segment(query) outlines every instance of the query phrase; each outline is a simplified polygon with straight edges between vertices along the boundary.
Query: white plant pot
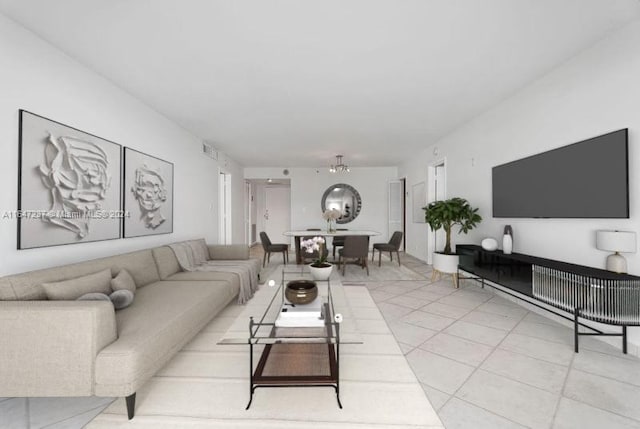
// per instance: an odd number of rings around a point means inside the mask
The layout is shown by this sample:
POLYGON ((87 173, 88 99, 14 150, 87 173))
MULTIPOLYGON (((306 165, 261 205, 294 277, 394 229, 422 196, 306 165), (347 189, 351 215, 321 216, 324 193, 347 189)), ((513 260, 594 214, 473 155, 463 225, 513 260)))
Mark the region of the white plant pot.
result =
POLYGON ((454 274, 458 273, 459 256, 455 254, 447 254, 435 252, 433 254, 433 268, 441 273, 454 274))
POLYGON ((333 266, 327 262, 328 267, 314 267, 311 263, 309 266, 310 273, 313 279, 323 281, 328 280, 332 272, 333 266))

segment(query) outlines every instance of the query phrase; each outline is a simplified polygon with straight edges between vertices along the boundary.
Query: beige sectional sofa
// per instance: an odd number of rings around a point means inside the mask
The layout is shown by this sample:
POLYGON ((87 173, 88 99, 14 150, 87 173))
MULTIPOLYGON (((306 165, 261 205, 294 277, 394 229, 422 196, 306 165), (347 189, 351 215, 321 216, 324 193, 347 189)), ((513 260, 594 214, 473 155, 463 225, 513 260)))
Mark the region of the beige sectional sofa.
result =
MULTIPOLYGON (((135 392, 178 351, 238 295, 240 281, 237 274, 222 272, 182 272, 171 247, 164 246, 130 253, 0 278, 0 397, 55 396, 126 396, 129 419, 134 416, 135 392), (124 268, 130 273, 136 285, 135 299, 129 307, 116 311, 110 301, 49 301, 42 286, 43 282, 55 282, 92 274, 107 268, 115 276, 124 268)), ((248 247, 243 245, 208 246, 210 259, 249 259, 248 247)), ((251 260, 259 268, 260 260, 251 260)))

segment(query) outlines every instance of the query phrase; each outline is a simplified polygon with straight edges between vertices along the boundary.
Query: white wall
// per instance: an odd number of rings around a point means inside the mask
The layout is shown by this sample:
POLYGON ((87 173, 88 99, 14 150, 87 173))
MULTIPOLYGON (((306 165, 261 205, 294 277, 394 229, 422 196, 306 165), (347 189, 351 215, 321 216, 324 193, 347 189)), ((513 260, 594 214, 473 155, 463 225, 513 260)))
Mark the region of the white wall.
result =
MULTIPOLYGON (((485 236, 501 237, 503 225, 513 225, 515 251, 597 267, 604 267, 606 253, 595 249, 595 230, 604 228, 640 231, 640 202, 638 181, 640 177, 640 86, 637 81, 640 74, 640 22, 635 22, 528 86, 511 98, 442 139, 435 145, 438 149, 438 156, 433 155, 433 145, 402 165, 398 174, 407 177, 407 187, 426 179, 427 165, 437 159, 445 157, 447 161, 447 197, 460 196, 469 199, 472 205, 479 207, 484 220, 478 229, 465 236, 455 236, 455 241, 461 243, 477 243, 485 236), (630 219, 491 219, 491 168, 497 165, 622 128, 629 127, 630 151, 630 219)), ((408 233, 408 250, 422 259, 426 258, 426 224, 411 224, 408 233)), ((627 256, 630 273, 640 274, 640 253, 627 256)))
MULTIPOLYGON (((218 163, 201 154, 200 140, 128 94, 0 14, 0 143, 3 152, 0 161, 0 173, 2 188, 0 195, 0 211, 12 211, 17 209, 18 145, 18 110, 22 108, 102 137, 172 162, 175 166, 174 215, 174 234, 142 238, 126 239, 16 251, 17 221, 0 219, 0 275, 62 264, 154 246, 178 240, 204 236, 210 242, 217 242, 217 197, 218 163)), ((227 167, 234 176, 234 192, 242 192, 242 169, 229 160, 227 167)), ((244 236, 241 224, 237 233, 241 243, 244 236)), ((241 197, 239 210, 243 213, 241 197)))
MULTIPOLYGON (((595 249, 595 231, 599 229, 616 229, 640 232, 640 22, 637 21, 592 47, 526 87, 509 99, 463 126, 403 164, 399 170, 400 176, 406 176, 408 189, 415 183, 426 180, 426 166, 437 158, 447 157, 447 197, 459 196, 469 199, 472 205, 478 207, 484 219, 479 228, 468 235, 453 237, 456 243, 479 243, 483 237, 501 237, 504 225, 511 224, 514 231, 514 251, 583 265, 604 268, 607 253, 595 249), (491 167, 622 128, 629 128, 629 153, 630 219, 492 219, 491 214, 491 167), (437 146, 439 156, 434 156, 433 151, 437 146)), ((408 252, 426 260, 426 225, 409 223, 407 237, 408 252)), ((630 273, 640 276, 640 253, 626 254, 630 273)), ((635 331, 631 340, 640 345, 640 332, 635 331)))
POLYGON ((370 168, 351 168, 351 173, 341 174, 335 174, 329 173, 327 168, 289 168, 290 172, 288 176, 282 175, 282 168, 245 168, 245 178, 249 179, 270 178, 276 179, 287 178, 291 179, 291 229, 304 229, 314 227, 326 228, 326 222, 322 219, 321 198, 326 189, 337 183, 345 183, 351 185, 360 193, 362 200, 362 210, 356 219, 343 226, 350 229, 369 230, 379 231, 381 235, 372 238, 372 242, 385 242, 389 240, 388 221, 388 182, 397 179, 397 167, 372 167, 370 168))

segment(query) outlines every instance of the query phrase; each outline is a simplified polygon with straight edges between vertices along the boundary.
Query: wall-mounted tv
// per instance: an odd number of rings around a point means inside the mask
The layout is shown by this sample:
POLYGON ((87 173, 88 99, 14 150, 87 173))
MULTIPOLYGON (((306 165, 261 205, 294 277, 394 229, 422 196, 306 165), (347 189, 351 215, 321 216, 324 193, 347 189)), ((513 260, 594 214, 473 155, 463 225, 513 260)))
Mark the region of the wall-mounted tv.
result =
POLYGON ((492 168, 493 217, 508 218, 629 218, 628 166, 628 129, 623 129, 505 164, 492 168))

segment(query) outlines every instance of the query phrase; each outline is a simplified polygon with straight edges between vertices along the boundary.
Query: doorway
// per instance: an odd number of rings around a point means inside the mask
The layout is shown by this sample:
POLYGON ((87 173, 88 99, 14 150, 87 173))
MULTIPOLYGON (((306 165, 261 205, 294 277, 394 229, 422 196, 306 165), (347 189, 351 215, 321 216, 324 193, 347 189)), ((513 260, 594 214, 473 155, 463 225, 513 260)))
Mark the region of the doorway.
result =
POLYGON ((253 219, 255 219, 254 206, 255 208, 254 198, 253 187, 250 181, 245 180, 245 202, 244 206, 245 226, 245 240, 246 244, 250 247, 255 243, 256 239, 255 222, 253 219))
POLYGON ((405 238, 404 234, 405 230, 405 211, 404 206, 405 202, 404 193, 404 179, 400 179, 389 182, 388 202, 389 206, 389 238, 396 231, 401 231, 403 234, 403 238, 401 247, 404 252, 404 246, 405 238))
POLYGON ((232 238, 231 233, 232 231, 232 220, 231 209, 232 211, 231 197, 232 193, 231 188, 231 174, 220 171, 219 174, 219 244, 232 244, 232 238))
POLYGON ((282 243, 286 243, 291 241, 283 235, 283 232, 291 229, 291 188, 290 179, 246 179, 247 189, 251 189, 247 194, 247 205, 249 213, 248 227, 250 235, 251 244, 256 244, 259 240, 258 233, 264 230, 273 242, 282 243))
POLYGON ((265 208, 263 216, 264 218, 264 230, 272 241, 280 243, 290 241, 290 239, 284 236, 284 232, 290 229, 290 187, 278 186, 279 187, 267 186, 265 189, 265 208))
POLYGON ((402 201, 401 203, 402 207, 402 234, 403 232, 402 248, 403 252, 406 252, 406 233, 407 211, 406 209, 407 199, 406 178, 400 178, 401 185, 402 201))
MULTIPOLYGON (((437 161, 428 166, 428 172, 427 176, 428 180, 428 184, 427 203, 429 203, 446 199, 446 159, 437 161)), ((428 227, 427 254, 427 263, 432 264, 433 257, 432 255, 434 251, 438 251, 444 249, 445 239, 444 231, 440 230, 435 233, 428 227)))

